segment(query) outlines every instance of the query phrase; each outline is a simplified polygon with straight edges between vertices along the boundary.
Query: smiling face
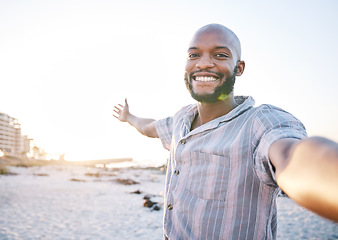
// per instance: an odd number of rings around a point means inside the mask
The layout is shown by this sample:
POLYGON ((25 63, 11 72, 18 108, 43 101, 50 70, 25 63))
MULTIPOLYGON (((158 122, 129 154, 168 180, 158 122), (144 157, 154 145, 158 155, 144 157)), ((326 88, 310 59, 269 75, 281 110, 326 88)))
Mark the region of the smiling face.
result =
POLYGON ((187 87, 193 98, 200 102, 204 102, 211 103, 223 100, 232 94, 234 84, 236 76, 240 76, 244 70, 245 65, 243 61, 240 61, 240 44, 238 39, 235 34, 228 29, 221 25, 212 24, 202 28, 196 33, 191 42, 188 51, 188 57, 186 65, 185 79, 187 87))

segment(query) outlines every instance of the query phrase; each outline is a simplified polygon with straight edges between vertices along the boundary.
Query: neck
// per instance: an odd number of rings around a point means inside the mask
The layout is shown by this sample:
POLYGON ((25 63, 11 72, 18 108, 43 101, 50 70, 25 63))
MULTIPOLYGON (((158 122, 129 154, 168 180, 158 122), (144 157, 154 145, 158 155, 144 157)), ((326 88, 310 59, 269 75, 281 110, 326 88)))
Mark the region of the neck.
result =
POLYGON ((216 103, 206 103, 198 102, 198 114, 195 119, 192 125, 192 129, 193 129, 202 125, 206 123, 224 115, 228 113, 236 107, 239 105, 235 102, 233 95, 229 95, 227 99, 215 102, 216 103))

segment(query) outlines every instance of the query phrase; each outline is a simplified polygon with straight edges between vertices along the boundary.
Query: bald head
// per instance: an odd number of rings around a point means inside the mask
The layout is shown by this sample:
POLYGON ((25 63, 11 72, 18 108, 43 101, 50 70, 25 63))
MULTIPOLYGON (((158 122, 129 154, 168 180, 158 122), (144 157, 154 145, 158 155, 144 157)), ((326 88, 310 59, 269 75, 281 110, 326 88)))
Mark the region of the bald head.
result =
POLYGON ((245 62, 241 60, 241 51, 240 42, 237 36, 229 29, 219 24, 210 24, 199 29, 192 38, 188 51, 187 50, 188 56, 186 64, 185 81, 189 91, 194 99, 200 102, 208 103, 212 103, 220 101, 231 101, 225 99, 233 99, 228 97, 233 94, 233 89, 236 77, 243 74, 245 67, 245 62))
POLYGON ((228 45, 232 52, 234 59, 237 61, 241 60, 241 46, 240 41, 234 32, 232 31, 228 28, 220 24, 209 24, 205 26, 204 26, 197 30, 197 31, 193 37, 192 42, 191 40, 190 46, 192 46, 195 40, 199 38, 201 36, 206 34, 209 35, 217 35, 220 41, 221 41, 228 45))

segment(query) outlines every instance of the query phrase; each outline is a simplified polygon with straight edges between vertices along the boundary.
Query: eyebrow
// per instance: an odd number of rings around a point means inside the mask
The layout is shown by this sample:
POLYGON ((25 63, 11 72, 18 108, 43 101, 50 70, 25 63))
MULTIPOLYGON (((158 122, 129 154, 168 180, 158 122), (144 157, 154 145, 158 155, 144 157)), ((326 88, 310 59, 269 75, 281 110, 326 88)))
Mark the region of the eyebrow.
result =
MULTIPOLYGON (((230 49, 228 47, 224 46, 216 46, 215 49, 225 49, 230 51, 230 49)), ((187 50, 198 50, 198 48, 196 47, 191 47, 187 50)))
POLYGON ((215 49, 222 49, 231 50, 227 47, 223 46, 216 46, 215 49))
POLYGON ((195 47, 191 47, 187 50, 197 50, 199 48, 195 47))

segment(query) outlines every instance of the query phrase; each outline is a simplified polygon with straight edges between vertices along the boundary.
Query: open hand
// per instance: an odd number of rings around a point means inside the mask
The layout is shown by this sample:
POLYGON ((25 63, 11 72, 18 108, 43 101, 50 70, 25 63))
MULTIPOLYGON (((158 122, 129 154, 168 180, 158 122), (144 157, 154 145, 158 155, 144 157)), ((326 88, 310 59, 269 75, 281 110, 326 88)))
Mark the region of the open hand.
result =
POLYGON ((114 110, 112 110, 116 113, 113 113, 113 116, 122 122, 127 122, 127 119, 130 114, 129 110, 129 106, 127 102, 127 99, 125 99, 125 103, 124 105, 120 104, 114 106, 114 110))

